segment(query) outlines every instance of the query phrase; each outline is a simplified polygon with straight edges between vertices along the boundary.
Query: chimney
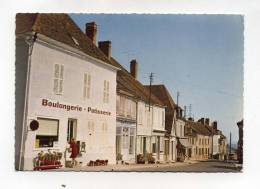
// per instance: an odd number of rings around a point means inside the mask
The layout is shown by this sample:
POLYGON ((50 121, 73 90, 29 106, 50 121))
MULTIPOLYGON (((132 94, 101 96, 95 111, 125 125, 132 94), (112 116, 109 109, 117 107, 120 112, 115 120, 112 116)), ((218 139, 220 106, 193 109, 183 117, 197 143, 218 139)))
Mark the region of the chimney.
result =
POLYGON ((130 72, 133 77, 137 80, 138 72, 138 63, 134 58, 132 61, 131 59, 130 66, 130 72))
POLYGON ((209 125, 209 121, 210 122, 209 118, 206 118, 205 120, 205 124, 208 125, 209 125))
POLYGON ((214 130, 217 130, 217 121, 214 121, 212 124, 214 130))
POLYGON ((201 122, 204 126, 205 122, 205 119, 203 118, 201 118, 201 122))
POLYGON ((96 45, 97 27, 97 26, 95 22, 89 22, 91 23, 86 23, 85 29, 86 35, 90 38, 93 43, 94 44, 96 45))
POLYGON ((191 117, 189 117, 188 119, 189 121, 193 121, 195 120, 191 117))
POLYGON ((98 43, 98 47, 107 57, 109 60, 111 57, 111 41, 101 41, 99 42, 98 43))

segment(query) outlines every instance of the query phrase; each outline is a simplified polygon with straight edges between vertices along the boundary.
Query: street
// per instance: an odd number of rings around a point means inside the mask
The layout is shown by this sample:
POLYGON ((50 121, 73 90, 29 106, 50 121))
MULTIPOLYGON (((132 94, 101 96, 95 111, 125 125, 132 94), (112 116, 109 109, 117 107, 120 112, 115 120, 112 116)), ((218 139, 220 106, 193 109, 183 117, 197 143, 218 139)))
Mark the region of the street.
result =
POLYGON ((63 168, 59 169, 47 170, 45 171, 76 171, 97 172, 101 171, 110 172, 213 172, 211 173, 218 172, 240 172, 241 168, 237 166, 236 162, 226 162, 215 160, 208 160, 206 161, 195 161, 177 162, 173 163, 155 164, 140 164, 122 165, 118 165, 96 166, 90 166, 92 167, 86 166, 80 166, 73 168, 63 168))
POLYGON ((144 172, 152 172, 156 171, 161 172, 240 172, 241 169, 237 168, 236 167, 234 163, 229 163, 221 161, 203 161, 195 163, 182 165, 180 166, 172 166, 172 165, 161 167, 162 166, 155 167, 136 169, 131 169, 131 171, 144 172))

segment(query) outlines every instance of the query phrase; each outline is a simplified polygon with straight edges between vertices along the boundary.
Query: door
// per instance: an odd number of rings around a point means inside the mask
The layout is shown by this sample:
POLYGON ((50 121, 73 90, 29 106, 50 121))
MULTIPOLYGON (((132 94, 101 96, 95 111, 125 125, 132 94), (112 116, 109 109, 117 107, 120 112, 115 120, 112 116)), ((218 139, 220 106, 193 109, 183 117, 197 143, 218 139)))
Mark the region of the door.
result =
POLYGON ((76 141, 77 133, 77 120, 75 119, 68 119, 67 134, 67 141, 70 142, 73 137, 76 141))
POLYGON ((143 154, 145 158, 146 156, 146 137, 143 137, 143 154))
POLYGON ((160 136, 157 136, 157 160, 160 160, 160 149, 161 151, 160 146, 160 136))

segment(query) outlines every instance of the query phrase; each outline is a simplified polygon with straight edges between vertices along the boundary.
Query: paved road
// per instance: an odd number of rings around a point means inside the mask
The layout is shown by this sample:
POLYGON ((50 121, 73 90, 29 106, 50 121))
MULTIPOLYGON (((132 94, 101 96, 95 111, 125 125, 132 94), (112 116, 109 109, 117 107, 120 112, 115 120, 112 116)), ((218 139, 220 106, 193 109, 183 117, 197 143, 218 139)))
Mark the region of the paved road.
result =
POLYGON ((152 172, 156 171, 165 172, 240 172, 240 169, 235 166, 235 163, 230 163, 219 161, 203 161, 197 163, 184 165, 182 166, 172 166, 172 165, 161 167, 160 166, 156 167, 145 168, 131 169, 131 171, 142 172, 152 172))

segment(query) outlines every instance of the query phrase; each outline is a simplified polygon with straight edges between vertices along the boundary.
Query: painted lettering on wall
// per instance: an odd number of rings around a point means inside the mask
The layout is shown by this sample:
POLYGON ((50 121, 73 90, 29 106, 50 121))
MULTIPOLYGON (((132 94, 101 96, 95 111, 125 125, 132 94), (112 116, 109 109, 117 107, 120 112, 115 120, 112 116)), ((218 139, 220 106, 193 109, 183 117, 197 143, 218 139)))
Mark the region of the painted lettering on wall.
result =
POLYGON ((53 102, 46 99, 42 99, 42 106, 52 107, 55 108, 66 109, 68 111, 72 110, 73 111, 82 111, 83 108, 81 106, 77 105, 76 106, 65 104, 60 103, 57 101, 58 102, 53 102))
POLYGON ((56 108, 63 109, 69 111, 77 111, 81 112, 82 111, 86 111, 90 113, 100 114, 105 115, 109 115, 110 117, 111 113, 112 112, 100 110, 99 109, 90 107, 86 108, 83 107, 78 105, 70 105, 65 103, 61 103, 57 101, 56 102, 50 101, 52 100, 42 99, 42 101, 41 105, 45 107, 56 108))
POLYGON ((88 107, 88 112, 99 114, 107 115, 111 115, 111 112, 99 110, 98 109, 94 109, 90 107, 88 107))

